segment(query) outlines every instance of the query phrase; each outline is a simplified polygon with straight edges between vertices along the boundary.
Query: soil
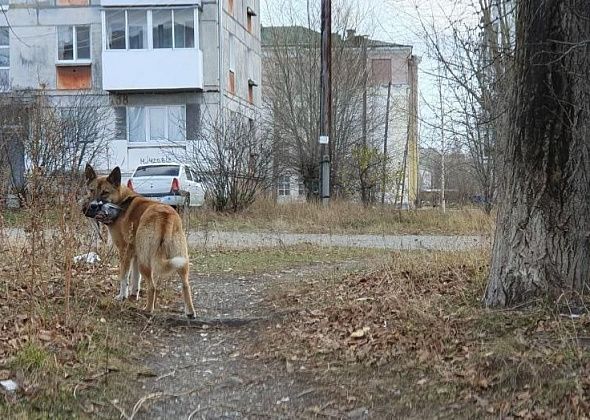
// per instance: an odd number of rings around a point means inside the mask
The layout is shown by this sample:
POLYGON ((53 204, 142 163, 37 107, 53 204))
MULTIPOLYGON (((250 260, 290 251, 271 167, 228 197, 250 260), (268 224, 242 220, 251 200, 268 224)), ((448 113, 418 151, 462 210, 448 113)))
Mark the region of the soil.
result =
MULTIPOLYGON (((354 407, 354 400, 339 401, 332 390, 322 386, 314 376, 294 370, 293 366, 285 361, 261 357, 259 352, 261 332, 265 329, 280 327, 282 317, 288 312, 284 308, 276 307, 266 297, 278 288, 286 287, 308 276, 324 276, 336 272, 341 273, 366 265, 357 261, 348 261, 329 265, 313 265, 252 276, 214 276, 191 279, 197 312, 197 320, 188 322, 180 314, 155 316, 153 326, 147 325, 142 334, 143 345, 149 345, 151 350, 138 358, 150 374, 131 385, 128 395, 134 395, 135 404, 125 397, 115 403, 127 416, 131 416, 135 405, 136 412, 133 418, 150 419, 291 418, 310 418, 319 415, 340 418, 367 418, 370 413, 366 407, 354 407)), ((338 389, 338 396, 349 394, 346 390, 338 389)))

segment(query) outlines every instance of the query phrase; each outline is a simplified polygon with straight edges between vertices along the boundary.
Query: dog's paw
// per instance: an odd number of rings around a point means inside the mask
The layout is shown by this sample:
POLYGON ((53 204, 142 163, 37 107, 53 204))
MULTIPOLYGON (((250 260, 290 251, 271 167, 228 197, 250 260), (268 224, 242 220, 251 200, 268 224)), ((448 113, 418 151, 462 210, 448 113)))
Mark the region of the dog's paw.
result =
POLYGON ((196 317, 194 313, 190 314, 192 313, 187 313, 186 315, 188 319, 195 319, 196 317))
POLYGON ((140 292, 138 291, 136 292, 132 291, 129 297, 134 300, 139 301, 140 299, 140 292))
POLYGON ((115 300, 119 301, 123 301, 123 300, 127 299, 127 295, 121 293, 116 296, 115 295, 115 300))

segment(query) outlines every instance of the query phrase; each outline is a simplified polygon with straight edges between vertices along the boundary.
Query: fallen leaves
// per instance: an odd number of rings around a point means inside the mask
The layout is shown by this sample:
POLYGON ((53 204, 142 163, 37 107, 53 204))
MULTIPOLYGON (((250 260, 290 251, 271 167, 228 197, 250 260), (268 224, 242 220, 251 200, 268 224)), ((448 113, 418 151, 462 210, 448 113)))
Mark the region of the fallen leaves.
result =
MULTIPOLYGON (((293 315, 283 322, 282 328, 268 330, 269 337, 264 338, 266 355, 305 361, 306 371, 331 372, 334 383, 339 384, 348 376, 347 370, 361 365, 369 377, 398 377, 406 389, 403 399, 411 407, 419 406, 424 397, 450 410, 517 418, 575 417, 587 407, 590 396, 590 355, 583 339, 590 336, 590 316, 583 314, 575 318, 565 318, 547 308, 529 310, 496 312, 485 310, 478 302, 485 286, 487 257, 484 253, 400 253, 394 255, 392 264, 368 273, 357 273, 324 283, 314 279, 273 299, 275 305, 295 308, 293 315)), ((356 384, 365 390, 372 400, 380 391, 366 382, 356 384)), ((330 376, 322 374, 323 381, 331 381, 330 376)), ((384 401, 391 401, 390 395, 384 394, 384 401)), ((298 372, 287 365, 289 373, 298 372)))

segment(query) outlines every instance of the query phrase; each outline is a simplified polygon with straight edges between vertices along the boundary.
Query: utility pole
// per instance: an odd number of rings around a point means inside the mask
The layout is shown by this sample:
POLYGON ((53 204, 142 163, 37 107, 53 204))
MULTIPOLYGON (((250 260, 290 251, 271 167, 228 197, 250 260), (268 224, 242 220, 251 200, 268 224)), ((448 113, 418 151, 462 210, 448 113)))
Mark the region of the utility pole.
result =
POLYGON ((442 212, 446 214, 445 182, 445 157, 446 153, 445 130, 444 126, 445 122, 444 107, 442 92, 442 76, 440 63, 438 67, 439 77, 439 82, 438 86, 440 106, 440 116, 441 144, 441 196, 440 194, 442 212))
POLYGON ((319 140, 320 146, 320 196, 323 204, 328 206, 330 198, 330 167, 329 144, 331 133, 331 115, 332 111, 331 98, 331 0, 322 0, 321 5, 321 79, 320 122, 320 136, 319 140))
MULTIPOLYGON (((382 178, 381 204, 385 204, 385 193, 387 177, 388 150, 388 139, 389 117, 390 104, 391 90, 391 79, 388 83, 387 97, 386 106, 384 134, 383 155, 382 178)), ((402 201, 403 203, 403 196, 402 201)))

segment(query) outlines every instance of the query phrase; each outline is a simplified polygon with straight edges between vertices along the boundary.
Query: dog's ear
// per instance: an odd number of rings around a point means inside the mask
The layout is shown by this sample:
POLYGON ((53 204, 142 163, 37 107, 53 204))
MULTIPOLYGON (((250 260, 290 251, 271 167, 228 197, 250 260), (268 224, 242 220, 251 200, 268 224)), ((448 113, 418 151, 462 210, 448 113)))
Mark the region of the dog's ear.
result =
POLYGON ((111 172, 107 178, 107 181, 116 187, 119 187, 121 183, 121 172, 119 167, 117 165, 111 172))
POLYGON ((85 169, 85 177, 88 184, 93 181, 97 177, 95 172, 91 165, 87 163, 85 169))

